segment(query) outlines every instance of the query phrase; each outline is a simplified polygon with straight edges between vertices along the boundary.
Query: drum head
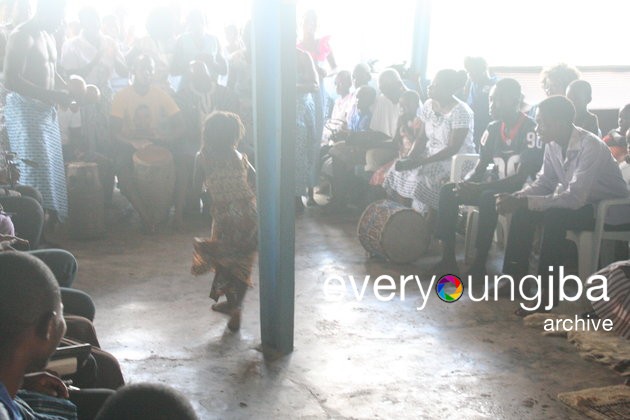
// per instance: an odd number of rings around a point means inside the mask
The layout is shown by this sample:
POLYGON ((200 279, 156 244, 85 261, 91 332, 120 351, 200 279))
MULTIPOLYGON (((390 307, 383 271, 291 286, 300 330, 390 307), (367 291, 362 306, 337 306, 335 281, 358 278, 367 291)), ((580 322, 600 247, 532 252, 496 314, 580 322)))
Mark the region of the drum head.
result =
POLYGON ((415 261, 421 257, 427 250, 430 240, 430 234, 429 227, 424 217, 419 213, 411 209, 405 209, 397 212, 390 217, 381 235, 381 245, 389 260, 396 263, 410 263, 415 261))

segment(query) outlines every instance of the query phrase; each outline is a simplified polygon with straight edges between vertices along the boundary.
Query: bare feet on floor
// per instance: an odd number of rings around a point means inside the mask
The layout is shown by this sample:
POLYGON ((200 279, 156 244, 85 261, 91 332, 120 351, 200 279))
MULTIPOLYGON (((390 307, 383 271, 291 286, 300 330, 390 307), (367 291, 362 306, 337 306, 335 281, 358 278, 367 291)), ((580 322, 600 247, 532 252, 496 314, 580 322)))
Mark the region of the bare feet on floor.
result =
POLYGON ((241 317, 241 310, 239 309, 235 309, 231 312, 231 316, 229 321, 228 322, 227 327, 231 330, 229 331, 235 332, 239 330, 240 329, 241 317))
POLYGON ((229 315, 233 312, 233 307, 229 302, 225 301, 224 302, 213 304, 211 307, 213 311, 219 312, 224 314, 229 315))

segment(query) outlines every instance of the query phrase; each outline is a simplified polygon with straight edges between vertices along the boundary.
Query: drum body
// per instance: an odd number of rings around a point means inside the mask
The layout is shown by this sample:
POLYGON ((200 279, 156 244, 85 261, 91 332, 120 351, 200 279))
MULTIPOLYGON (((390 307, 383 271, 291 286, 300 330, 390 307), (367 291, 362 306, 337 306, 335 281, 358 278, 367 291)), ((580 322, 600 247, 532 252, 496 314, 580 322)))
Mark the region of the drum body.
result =
POLYGON ((376 255, 396 263, 410 263, 418 259, 426 252, 430 242, 430 229, 424 217, 419 213, 409 208, 395 202, 387 200, 382 200, 370 204, 363 213, 360 219, 357 230, 360 242, 370 255, 376 255))
POLYGON ((72 237, 80 239, 89 239, 102 237, 105 231, 104 216, 104 193, 100 180, 98 167, 97 163, 83 162, 72 162, 67 165, 66 171, 69 209, 69 232, 72 237))
POLYGON ((134 172, 135 181, 139 196, 143 201, 153 224, 157 224, 163 221, 168 217, 169 211, 172 205, 175 185, 175 167, 173 157, 170 151, 163 147, 155 145, 149 145, 136 151, 133 156, 134 172))

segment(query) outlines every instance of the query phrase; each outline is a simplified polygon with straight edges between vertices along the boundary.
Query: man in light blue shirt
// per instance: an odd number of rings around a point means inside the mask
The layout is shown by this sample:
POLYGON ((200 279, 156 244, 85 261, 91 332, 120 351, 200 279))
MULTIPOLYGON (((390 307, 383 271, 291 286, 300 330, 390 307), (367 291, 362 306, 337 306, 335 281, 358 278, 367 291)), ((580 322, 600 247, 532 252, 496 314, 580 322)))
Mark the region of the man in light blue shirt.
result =
POLYGON ((55 397, 68 398, 68 391, 64 383, 58 378, 50 374, 32 375, 25 379, 25 373, 43 370, 66 330, 59 288, 54 275, 42 261, 26 253, 12 252, 1 252, 0 257, 0 319, 0 372, 0 419, 19 420, 23 418, 14 399, 20 387, 31 389, 55 397))
MULTIPOLYGON (((618 165, 605 143, 591 133, 577 127, 573 124, 575 113, 572 103, 565 96, 552 96, 539 103, 536 117, 538 138, 546 145, 542 168, 532 184, 513 194, 502 194, 497 197, 497 211, 502 214, 513 213, 505 254, 503 272, 517 279, 527 274, 528 262, 536 225, 542 224, 543 232, 538 270, 538 274, 546 278, 553 266, 555 274, 563 262, 566 246, 566 231, 571 230, 592 230, 594 226, 594 207, 601 200, 627 197, 629 193, 618 165)), ((624 207, 610 210, 606 221, 609 229, 625 229, 630 222, 630 211, 624 207)), ((556 300, 558 295, 554 289, 556 300)))

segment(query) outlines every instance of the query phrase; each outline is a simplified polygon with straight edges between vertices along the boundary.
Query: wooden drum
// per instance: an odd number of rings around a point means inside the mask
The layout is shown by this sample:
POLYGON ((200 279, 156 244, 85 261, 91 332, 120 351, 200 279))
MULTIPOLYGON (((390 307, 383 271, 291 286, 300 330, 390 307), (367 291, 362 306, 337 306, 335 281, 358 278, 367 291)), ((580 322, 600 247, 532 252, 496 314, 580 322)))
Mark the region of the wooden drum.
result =
POLYGON ((370 204, 363 213, 360 219, 357 230, 360 242, 370 255, 377 255, 395 263, 410 263, 421 257, 427 251, 430 240, 430 229, 424 217, 418 212, 395 202, 387 200, 382 200, 370 204))
POLYGON ((97 163, 83 162, 72 162, 67 165, 66 170, 69 211, 69 232, 71 236, 80 239, 100 238, 105 233, 104 216, 104 194, 102 186, 100 182, 98 166, 97 163))
POLYGON ((168 216, 173 200, 175 185, 175 167, 173 157, 170 151, 163 147, 155 145, 149 145, 136 151, 133 156, 134 172, 134 176, 139 195, 146 207, 153 224, 157 224, 165 220, 168 216))

